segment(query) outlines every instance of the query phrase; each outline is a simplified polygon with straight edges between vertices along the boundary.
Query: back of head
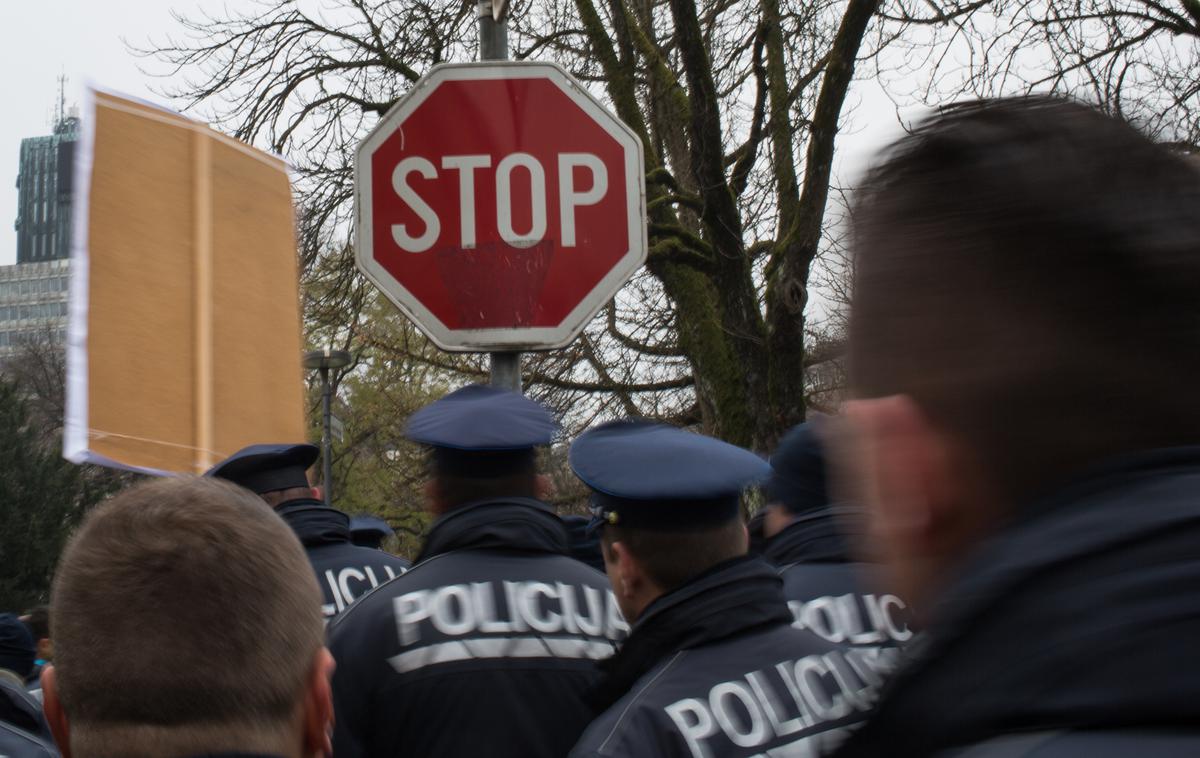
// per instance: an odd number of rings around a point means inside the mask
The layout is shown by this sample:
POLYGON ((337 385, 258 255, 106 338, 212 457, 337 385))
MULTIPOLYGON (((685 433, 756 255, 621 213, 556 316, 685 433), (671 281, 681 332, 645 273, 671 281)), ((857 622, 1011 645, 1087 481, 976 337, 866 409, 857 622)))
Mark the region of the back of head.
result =
POLYGON ((1057 99, 1033 98, 970 103, 943 110, 897 143, 871 177, 858 205, 855 299, 850 342, 851 384, 860 398, 908 394, 936 425, 964 444, 997 496, 1018 501, 1102 458, 1140 449, 1193 442, 1200 423, 1200 400, 1193 390, 1200 375, 1200 307, 1200 173, 1183 157, 1154 144, 1127 125, 1084 106, 1057 99))
POLYGON ((435 511, 442 512, 478 501, 515 497, 534 498, 538 493, 536 448, 550 444, 558 426, 546 408, 521 394, 482 385, 469 385, 453 392, 414 413, 406 424, 405 437, 428 448, 432 488, 431 504, 435 511))
POLYGON ((781 504, 791 514, 799 514, 823 508, 829 505, 829 497, 826 484, 826 462, 822 446, 812 422, 806 422, 795 427, 782 438, 770 461, 772 472, 765 486, 765 491, 769 502, 781 504))
POLYGON ((169 755, 253 748, 256 737, 276 737, 293 723, 304 695, 305 682, 323 640, 319 592, 310 566, 292 530, 257 497, 235 485, 212 479, 162 479, 134 486, 92 510, 66 549, 59 565, 52 592, 51 621, 55 636, 57 697, 70 722, 71 744, 76 755, 169 755))
POLYGON ((574 473, 590 488, 595 527, 600 528, 605 561, 626 618, 635 621, 649 600, 676 589, 715 566, 747 553, 746 531, 739 514, 742 490, 762 480, 770 470, 766 462, 752 453, 716 439, 664 425, 638 420, 623 420, 596 426, 579 437, 572 446, 568 457, 574 473))

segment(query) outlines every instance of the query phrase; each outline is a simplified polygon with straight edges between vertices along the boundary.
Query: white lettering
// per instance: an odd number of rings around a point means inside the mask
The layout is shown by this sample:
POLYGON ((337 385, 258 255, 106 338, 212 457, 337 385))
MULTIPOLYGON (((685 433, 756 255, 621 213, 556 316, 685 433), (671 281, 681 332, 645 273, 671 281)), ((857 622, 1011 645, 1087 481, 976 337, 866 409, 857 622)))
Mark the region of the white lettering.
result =
POLYGON ((409 234, 406 224, 392 224, 392 238, 398 246, 411 253, 420 253, 429 250, 435 243, 440 233, 440 222, 435 212, 408 184, 409 173, 418 172, 424 179, 435 179, 437 175, 436 169, 431 162, 424 158, 413 156, 400 161, 395 168, 392 175, 393 188, 401 200, 415 212, 425 227, 425 231, 419 237, 414 237, 409 234))
POLYGON ((563 153, 558 156, 559 205, 560 209, 561 243, 562 247, 576 247, 576 208, 589 205, 593 205, 601 200, 607 192, 608 180, 606 167, 597 155, 586 153, 563 153), (576 191, 574 184, 574 171, 576 167, 587 168, 592 173, 592 183, 590 189, 580 192, 576 191))
POLYGON ((685 740, 694 758, 708 758, 711 754, 702 741, 716 733, 714 721, 705 704, 695 698, 687 698, 667 706, 665 710, 685 740))
POLYGON ((803 711, 797 717, 781 719, 781 713, 786 714, 775 692, 764 679, 762 672, 751 672, 746 678, 754 692, 757 699, 761 704, 775 734, 781 736, 785 736, 802 730, 808 725, 803 718, 803 711))
POLYGON ((433 603, 433 611, 432 620, 435 628, 444 634, 451 635, 463 635, 475 629, 475 619, 468 589, 463 585, 448 585, 437 590, 433 603), (457 614, 453 609, 457 606, 457 614))
POLYGON ((850 706, 839 693, 826 693, 826 688, 820 678, 829 674, 827 663, 819 656, 809 656, 796 662, 795 673, 797 683, 806 700, 819 720, 826 721, 839 719, 850 713, 850 706))
POLYGON ((739 682, 725 682, 719 684, 710 691, 709 698, 710 707, 717 722, 730 740, 740 747, 752 747, 763 743, 768 735, 763 717, 751 693, 739 682), (744 730, 740 729, 729 709, 730 696, 740 702, 748 714, 748 729, 744 730))
POLYGON ((350 589, 348 580, 353 579, 359 582, 366 582, 366 577, 360 570, 350 567, 342 569, 339 573, 338 578, 338 584, 342 594, 348 603, 353 602, 359 594, 350 589))
POLYGON ((431 610, 429 600, 430 592, 426 590, 421 590, 402 595, 394 600, 394 610, 399 630, 400 644, 404 646, 411 645, 421 638, 417 625, 422 621, 430 618, 431 610))
POLYGON ((478 582, 471 585, 477 616, 479 620, 479 630, 485 633, 507 633, 513 631, 513 623, 500 621, 495 606, 493 595, 493 585, 489 582, 478 582))
POLYGON ((546 231, 546 198, 544 170, 538 160, 528 153, 514 153, 503 158, 497 166, 496 181, 498 230, 501 238, 512 247, 531 247, 541 241, 546 231), (512 170, 519 166, 525 168, 530 178, 530 202, 531 216, 530 229, 524 234, 518 234, 513 227, 512 204, 511 196, 512 188, 512 170))
POLYGON ((526 585, 522 606, 522 612, 533 630, 543 633, 554 633, 562 630, 563 622, 562 615, 548 610, 544 617, 539 614, 537 595, 542 595, 549 599, 558 599, 555 589, 549 585, 541 582, 531 582, 526 585))
POLYGON ((330 589, 338 613, 344 610, 349 601, 341 595, 337 578, 334 574, 333 569, 325 570, 326 582, 330 589))
POLYGON ((472 249, 476 247, 476 203, 474 178, 476 169, 490 167, 492 159, 487 155, 457 155, 442 157, 442 168, 459 171, 460 222, 461 244, 463 248, 472 249))

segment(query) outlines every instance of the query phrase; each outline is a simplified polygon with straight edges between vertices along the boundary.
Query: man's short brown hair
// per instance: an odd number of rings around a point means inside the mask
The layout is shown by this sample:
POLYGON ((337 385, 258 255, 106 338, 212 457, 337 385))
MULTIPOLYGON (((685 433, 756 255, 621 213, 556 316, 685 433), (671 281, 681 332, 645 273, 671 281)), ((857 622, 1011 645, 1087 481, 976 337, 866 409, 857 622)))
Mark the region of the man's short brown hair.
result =
POLYGON ((998 496, 1020 502, 1104 458, 1145 448, 1193 443, 1200 425, 1200 306, 1200 175, 1190 159, 1157 145, 1128 125, 1088 107, 1061 99, 1039 97, 966 103, 942 110, 895 144, 869 179, 856 208, 856 278, 849 347, 852 392, 861 397, 908 394, 936 425, 961 443, 998 496))
POLYGON ((259 497, 220 479, 161 479, 132 487, 91 511, 63 554, 51 593, 51 624, 55 634, 57 696, 71 724, 72 745, 79 734, 147 728, 166 730, 239 724, 267 730, 289 723, 299 708, 316 655, 323 643, 319 590, 311 567, 293 532, 259 497))
POLYGON ((747 554, 745 528, 740 520, 733 520, 716 526, 684 531, 664 531, 652 529, 633 529, 610 525, 603 526, 602 541, 606 551, 614 543, 621 542, 641 565, 646 574, 664 593, 672 591, 720 563, 747 554))

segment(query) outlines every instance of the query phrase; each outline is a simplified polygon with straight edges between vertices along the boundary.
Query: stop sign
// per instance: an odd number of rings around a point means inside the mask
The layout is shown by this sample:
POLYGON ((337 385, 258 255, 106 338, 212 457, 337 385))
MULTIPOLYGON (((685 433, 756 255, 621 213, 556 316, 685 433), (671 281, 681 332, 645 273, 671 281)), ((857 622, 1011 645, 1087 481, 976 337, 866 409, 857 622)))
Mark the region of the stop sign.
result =
POLYGON ((504 350, 553 348, 567 344, 646 259, 644 174, 641 141, 566 72, 552 63, 494 63, 438 65, 392 108, 360 146, 356 155, 357 261, 359 268, 443 350, 504 350))

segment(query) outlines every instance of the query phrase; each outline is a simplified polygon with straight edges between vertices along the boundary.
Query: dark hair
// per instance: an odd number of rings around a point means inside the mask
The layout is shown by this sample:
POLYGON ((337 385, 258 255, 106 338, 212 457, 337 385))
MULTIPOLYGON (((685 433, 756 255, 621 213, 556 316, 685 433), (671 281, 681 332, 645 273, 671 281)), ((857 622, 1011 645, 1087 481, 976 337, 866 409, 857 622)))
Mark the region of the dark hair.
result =
POLYGON ((851 383, 856 396, 908 395, 944 430, 959 439, 999 495, 1020 499, 1101 458, 1143 448, 1193 442, 1200 427, 1200 343, 1200 172, 1190 160, 1150 141, 1128 125, 1082 105, 1053 97, 970 102, 941 110, 891 147, 883 164, 871 173, 856 210, 856 277, 849 352, 851 383))
POLYGON ((651 580, 665 592, 669 592, 720 563, 745 554, 747 550, 744 524, 739 518, 708 528, 684 531, 663 531, 652 529, 634 529, 606 524, 602 530, 602 542, 606 550, 615 542, 621 542, 639 562, 651 580))
POLYGON ((446 506, 452 508, 483 500, 510 497, 535 498, 538 494, 536 453, 530 449, 511 451, 466 451, 432 448, 427 460, 427 466, 437 485, 441 499, 446 506))

